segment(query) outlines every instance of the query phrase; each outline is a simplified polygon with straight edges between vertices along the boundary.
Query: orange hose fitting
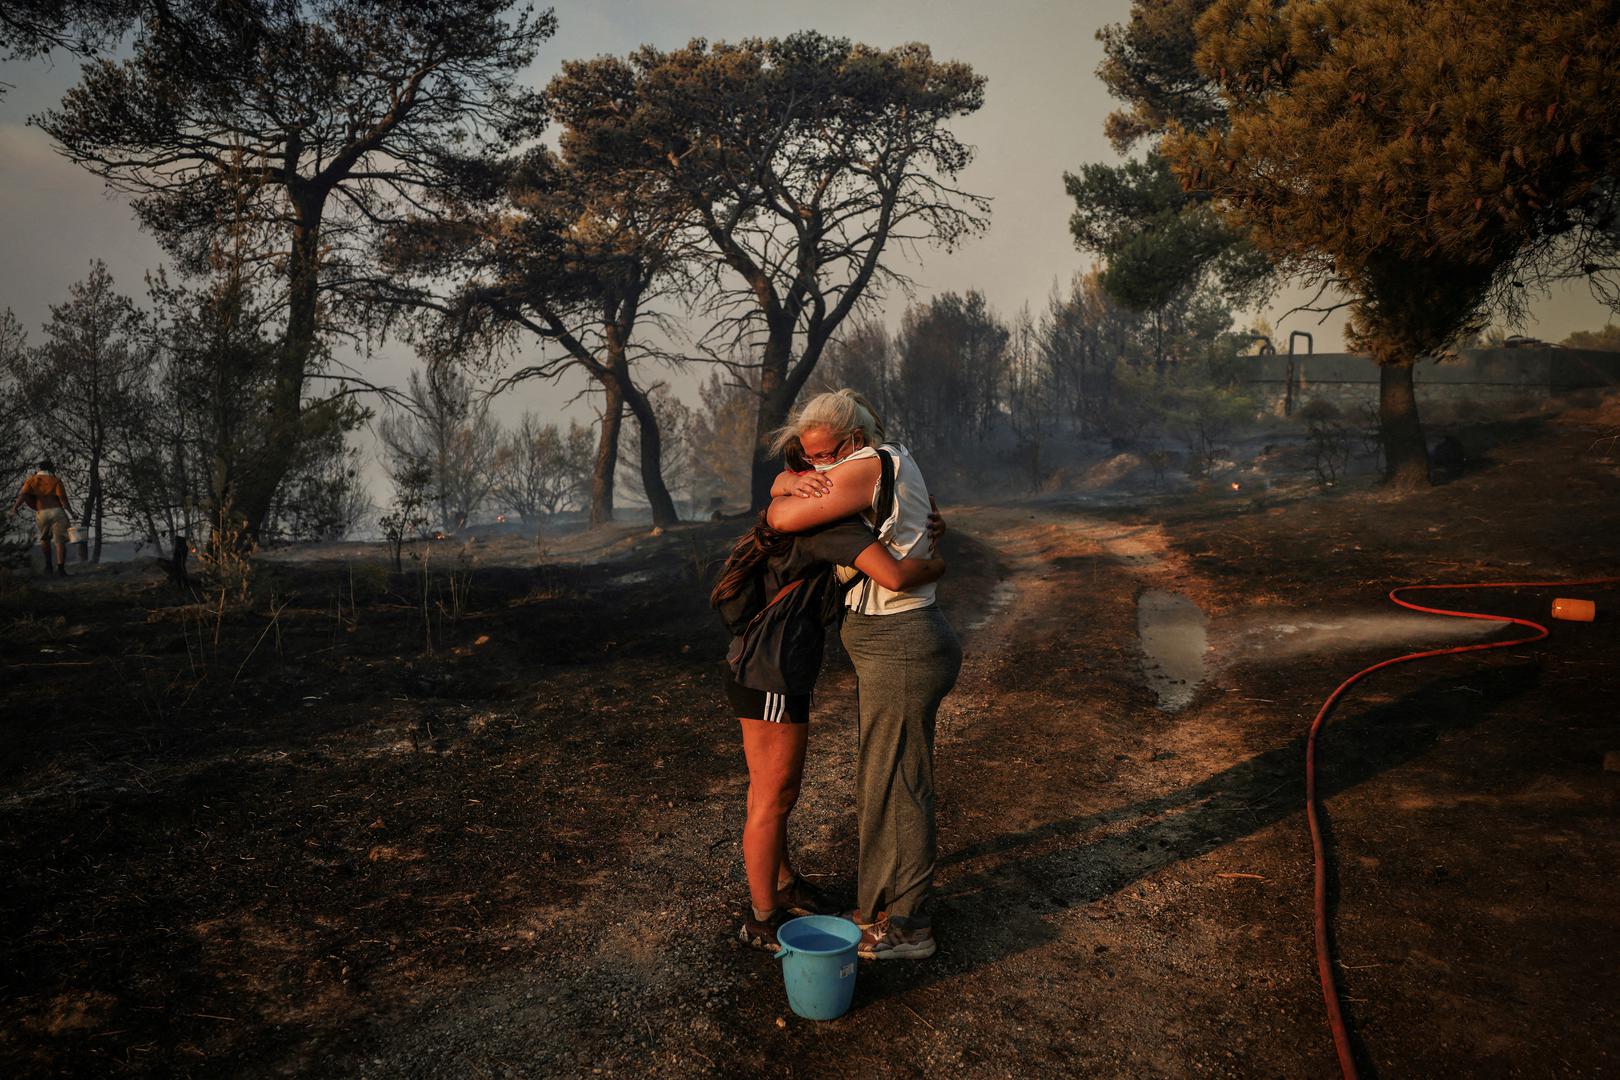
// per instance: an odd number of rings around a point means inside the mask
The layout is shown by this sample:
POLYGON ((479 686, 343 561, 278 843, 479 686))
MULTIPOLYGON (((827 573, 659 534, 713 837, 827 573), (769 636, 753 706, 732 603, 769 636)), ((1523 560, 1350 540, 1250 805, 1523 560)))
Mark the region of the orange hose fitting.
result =
POLYGON ((1553 601, 1551 612, 1552 617, 1559 620, 1589 622, 1593 621, 1595 616, 1595 603, 1589 600, 1565 598, 1558 598, 1553 601))

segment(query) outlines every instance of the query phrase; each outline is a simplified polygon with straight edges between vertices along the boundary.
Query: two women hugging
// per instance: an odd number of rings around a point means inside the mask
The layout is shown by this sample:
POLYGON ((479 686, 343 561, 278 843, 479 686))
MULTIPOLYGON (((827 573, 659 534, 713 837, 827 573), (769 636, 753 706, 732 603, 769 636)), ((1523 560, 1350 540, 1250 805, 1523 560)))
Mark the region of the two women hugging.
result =
POLYGON ((859 956, 869 959, 922 959, 936 951, 929 908, 936 855, 933 752, 937 708, 954 685, 961 663, 961 645, 934 600, 945 565, 936 550, 942 528, 918 465, 905 446, 887 440, 881 420, 867 400, 851 388, 816 395, 796 411, 772 444, 788 466, 773 483, 771 504, 733 549, 711 597, 733 631, 727 694, 740 725, 750 780, 743 848, 751 901, 739 935, 749 945, 775 952, 777 927, 791 915, 843 913, 862 929, 859 956), (834 622, 856 672, 859 721, 856 783, 859 844, 856 903, 852 911, 796 873, 789 858, 788 819, 800 793, 814 684, 821 668, 825 626, 834 622))

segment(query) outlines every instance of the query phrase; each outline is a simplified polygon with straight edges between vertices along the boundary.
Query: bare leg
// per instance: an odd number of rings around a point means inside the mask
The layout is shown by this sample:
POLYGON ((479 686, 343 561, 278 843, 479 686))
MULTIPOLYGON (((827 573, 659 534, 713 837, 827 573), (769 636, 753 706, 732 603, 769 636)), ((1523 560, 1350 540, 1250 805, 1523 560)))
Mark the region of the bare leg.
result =
POLYGON ((798 797, 807 743, 808 725, 740 719, 750 780, 743 848, 752 905, 758 914, 768 913, 778 906, 778 886, 791 878, 792 872, 787 853, 787 819, 798 797))
POLYGON ((56 543, 56 550, 57 566, 65 572, 67 544, 60 542, 56 543))
POLYGON ((53 571, 52 552, 52 547, 51 543, 48 539, 41 542, 43 557, 44 572, 48 574, 53 571))

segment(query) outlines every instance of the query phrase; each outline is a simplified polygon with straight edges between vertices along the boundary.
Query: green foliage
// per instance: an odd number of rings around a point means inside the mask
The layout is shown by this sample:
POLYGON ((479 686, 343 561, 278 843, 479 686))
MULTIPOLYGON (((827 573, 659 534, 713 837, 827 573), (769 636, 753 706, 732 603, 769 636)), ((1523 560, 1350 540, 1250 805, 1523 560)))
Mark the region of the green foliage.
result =
MULTIPOLYGON (((1189 288, 1216 288, 1233 306, 1253 306, 1263 301, 1276 283, 1269 260, 1215 214, 1204 193, 1185 190, 1160 153, 1151 149, 1144 158, 1119 165, 1089 164, 1065 178, 1066 189, 1077 205, 1070 224, 1078 248, 1099 254, 1104 262, 1102 285, 1121 302, 1142 311, 1155 311, 1189 288)), ((1121 154, 1144 137, 1172 129, 1221 130, 1226 124, 1225 109, 1213 82, 1195 64, 1197 21, 1211 0, 1137 0, 1127 24, 1107 26, 1098 33, 1106 57, 1097 72, 1111 94, 1127 106, 1109 115, 1105 130, 1121 154)))
POLYGON ((1218 83, 1229 117, 1226 131, 1178 131, 1165 144, 1176 171, 1192 188, 1214 194, 1231 222, 1274 258, 1321 281, 1335 281, 1354 298, 1349 341, 1384 363, 1408 363, 1482 323, 1487 309, 1522 304, 1512 284, 1568 265, 1558 240, 1590 232, 1600 179, 1613 173, 1620 112, 1614 58, 1620 48, 1620 25, 1604 0, 1568 0, 1539 6, 1534 20, 1513 8, 1477 0, 1344 0, 1284 3, 1258 13, 1246 0, 1219 0, 1200 23, 1199 67, 1218 83))
POLYGON ((1096 34, 1106 57, 1096 73, 1114 97, 1128 106, 1109 115, 1105 131, 1117 150, 1123 155, 1141 138, 1165 131, 1172 123, 1197 131, 1224 125, 1224 109, 1212 83, 1193 61, 1198 45, 1196 23, 1213 0, 1135 0, 1128 23, 1106 26, 1096 34))
POLYGON ((1519 322, 1527 282, 1605 272, 1598 254, 1617 251, 1612 178, 1620 126, 1620 23, 1609 0, 1562 0, 1537 6, 1533 19, 1514 6, 1471 0, 1296 0, 1258 6, 1248 0, 1216 0, 1198 24, 1200 69, 1218 85, 1228 120, 1223 130, 1173 130, 1161 148, 1189 189, 1211 194, 1227 220, 1284 270, 1350 297, 1346 341, 1384 366, 1380 399, 1384 446, 1391 479, 1408 488, 1428 483, 1426 449, 1411 381, 1411 364, 1484 325, 1493 310, 1519 322))
MULTIPOLYGON (((134 494, 122 511, 155 542, 161 532, 192 536, 198 528, 212 532, 221 507, 235 507, 278 466, 280 448, 272 414, 281 351, 267 332, 275 313, 256 302, 240 275, 228 269, 204 284, 176 286, 160 273, 149 281, 154 314, 150 335, 158 366, 141 399, 144 422, 130 445, 134 494)), ((347 436, 362 427, 371 415, 351 397, 342 394, 302 400, 291 454, 274 485, 257 533, 258 539, 333 539, 342 536, 369 511, 356 448, 348 445, 347 436)))
POLYGON ((1188 474, 1195 477, 1208 476, 1224 448, 1222 444, 1240 427, 1260 413, 1256 402, 1244 394, 1234 377, 1230 347, 1219 341, 1207 344, 1205 357, 1175 365, 1162 377, 1146 366, 1121 367, 1115 374, 1113 390, 1102 420, 1103 429, 1115 438, 1129 442, 1167 437, 1181 443, 1187 451, 1188 474))
POLYGON ((1146 159, 1115 166, 1088 163, 1076 174, 1065 174, 1065 186, 1077 206, 1069 223, 1078 247, 1101 254, 1105 264, 1100 282, 1120 301, 1137 310, 1152 311, 1163 307, 1188 289, 1207 282, 1234 304, 1250 304, 1261 298, 1270 286, 1269 264, 1215 213, 1206 200, 1186 193, 1162 156, 1151 153, 1146 159))
POLYGON ((1164 390, 1165 428, 1186 445, 1189 453, 1188 474, 1197 477, 1212 475, 1219 457, 1227 450, 1222 444, 1245 422, 1253 419, 1258 411, 1254 402, 1235 389, 1191 378, 1183 378, 1170 383, 1164 390))
POLYGON ((272 534, 295 540, 327 541, 345 539, 373 510, 362 476, 363 460, 360 447, 348 445, 347 434, 362 428, 371 415, 350 398, 340 398, 306 408, 303 415, 305 433, 300 440, 299 452, 279 488, 270 525, 272 534))
POLYGON ((371 242, 377 229, 433 203, 446 204, 487 196, 502 174, 492 163, 537 134, 545 118, 541 96, 514 81, 555 26, 550 14, 505 19, 506 0, 458 0, 403 6, 376 0, 290 0, 271 4, 181 5, 179 15, 143 22, 126 60, 93 60, 59 107, 33 119, 71 159, 129 194, 137 216, 188 274, 219 272, 228 264, 249 290, 274 299, 276 363, 263 425, 265 454, 232 500, 255 536, 272 517, 272 501, 299 452, 306 379, 319 362, 336 317, 394 311, 392 281, 375 267, 371 242))
MULTIPOLYGON (((665 198, 691 228, 695 272, 707 310, 717 316, 701 347, 712 354, 747 349, 760 356, 760 402, 755 436, 779 427, 839 326, 888 286, 905 280, 883 255, 892 238, 951 245, 983 229, 989 203, 955 183, 973 153, 947 126, 981 107, 984 80, 963 63, 936 61, 924 44, 879 49, 811 31, 786 37, 711 44, 699 39, 673 52, 644 47, 624 59, 608 57, 568 64, 549 89, 566 154, 584 170, 628 178, 665 198)), ((775 470, 759 450, 752 474, 753 498, 762 500, 775 470)))

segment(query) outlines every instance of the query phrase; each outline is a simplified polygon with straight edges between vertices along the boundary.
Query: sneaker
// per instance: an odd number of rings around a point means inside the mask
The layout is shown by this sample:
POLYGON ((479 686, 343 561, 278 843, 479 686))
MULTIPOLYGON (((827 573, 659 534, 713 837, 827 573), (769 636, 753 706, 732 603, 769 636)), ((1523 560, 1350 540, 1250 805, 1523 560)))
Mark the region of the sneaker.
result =
POLYGON ((786 910, 779 908, 764 920, 755 919, 750 908, 745 911, 743 923, 739 931, 739 939, 749 947, 772 953, 779 951, 780 945, 776 935, 777 928, 791 917, 786 910))
POLYGON ((856 953, 863 959, 876 960, 924 959, 935 954, 937 945, 930 928, 902 929, 891 922, 885 914, 874 922, 863 926, 861 940, 856 953))
POLYGON ((836 897, 808 881, 801 875, 795 877, 792 882, 778 890, 780 904, 795 915, 835 915, 843 912, 843 905, 836 897))

